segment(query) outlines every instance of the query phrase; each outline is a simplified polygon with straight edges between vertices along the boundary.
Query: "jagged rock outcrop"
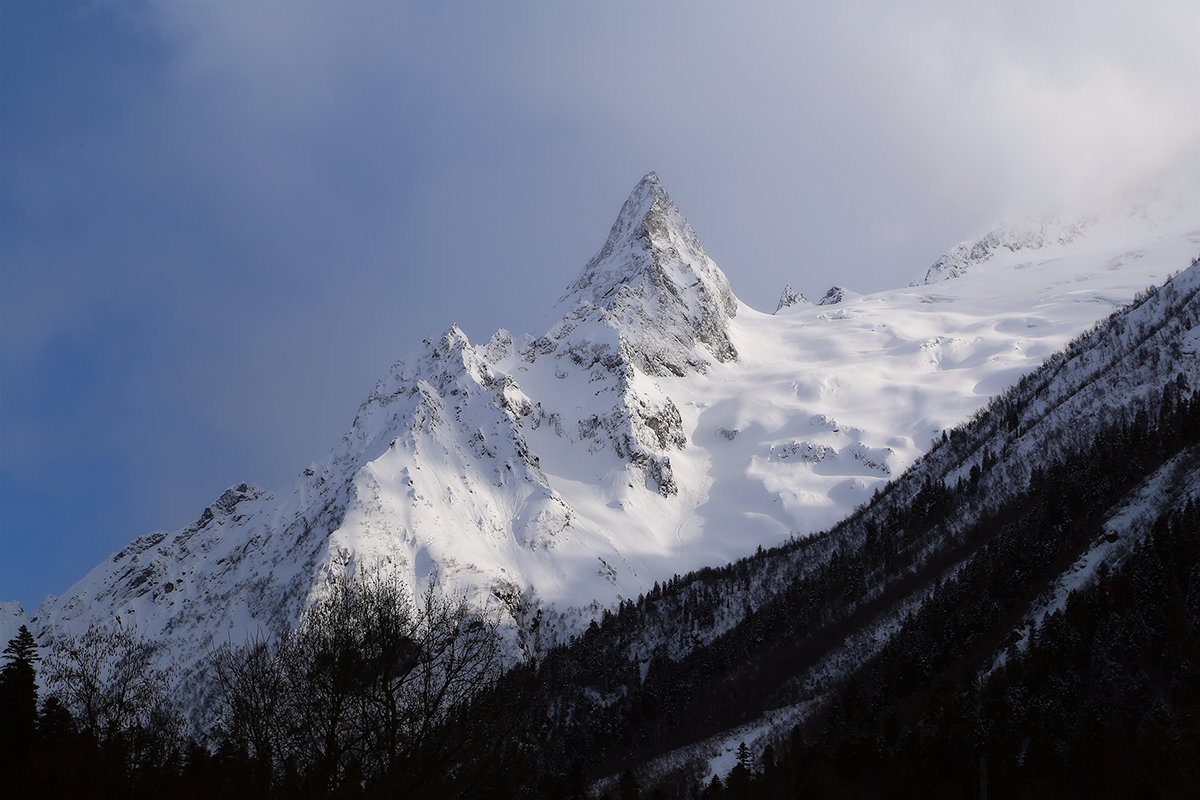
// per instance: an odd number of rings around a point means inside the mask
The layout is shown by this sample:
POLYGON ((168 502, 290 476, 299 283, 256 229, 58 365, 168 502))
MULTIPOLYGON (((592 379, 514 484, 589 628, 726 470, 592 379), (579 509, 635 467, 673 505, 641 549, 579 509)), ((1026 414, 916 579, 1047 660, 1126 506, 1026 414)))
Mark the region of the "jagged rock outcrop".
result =
POLYGON ((159 531, 141 537, 100 565, 63 598, 49 598, 34 616, 40 634, 51 637, 84 630, 89 623, 119 617, 166 641, 177 658, 192 666, 215 641, 286 630, 333 573, 363 568, 384 569, 399 575, 416 592, 430 580, 485 605, 493 598, 534 595, 534 585, 551 598, 585 589, 586 596, 605 598, 642 587, 638 565, 628 557, 630 536, 612 536, 613 520, 578 511, 555 487, 574 484, 578 465, 613 486, 612 517, 629 504, 662 502, 679 492, 672 456, 689 445, 681 410, 654 378, 702 373, 713 363, 729 363, 738 357, 728 327, 740 304, 655 175, 641 180, 622 208, 600 253, 591 260, 557 306, 561 317, 542 337, 520 339, 501 329, 483 346, 473 345, 457 324, 393 367, 361 405, 349 431, 323 464, 310 464, 280 497, 243 483, 228 490, 179 533, 159 531), (603 565, 581 581, 573 565, 589 561, 603 565))
POLYGON ((776 308, 774 313, 778 313, 783 309, 800 304, 809 304, 808 299, 801 293, 796 292, 790 284, 786 284, 781 294, 776 308))
POLYGON ((843 287, 835 285, 831 287, 817 303, 820 306, 825 306, 837 304, 843 302, 847 296, 847 290, 843 287))
POLYGON ((691 370, 704 370, 710 357, 722 362, 735 360, 738 353, 729 336, 728 325, 739 306, 726 277, 704 251, 695 234, 652 171, 644 177, 626 201, 601 251, 588 263, 579 279, 570 286, 557 305, 566 311, 585 303, 603 312, 603 317, 621 332, 621 347, 630 361, 649 375, 682 375, 691 370))

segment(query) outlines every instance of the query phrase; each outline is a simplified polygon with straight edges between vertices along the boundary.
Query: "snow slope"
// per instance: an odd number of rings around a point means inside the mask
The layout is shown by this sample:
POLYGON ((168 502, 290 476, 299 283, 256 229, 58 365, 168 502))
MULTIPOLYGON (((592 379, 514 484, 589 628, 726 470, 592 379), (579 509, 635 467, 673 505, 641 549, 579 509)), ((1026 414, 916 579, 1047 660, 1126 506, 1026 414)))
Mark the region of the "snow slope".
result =
POLYGON ((291 486, 274 493, 244 483, 229 490, 181 531, 148 533, 98 566, 60 598, 49 597, 34 614, 34 634, 50 637, 118 617, 163 641, 186 669, 215 643, 287 628, 334 573, 366 567, 393 572, 414 589, 436 579, 444 590, 493 602, 520 628, 542 603, 568 613, 557 635, 567 635, 609 603, 646 591, 654 582, 830 526, 924 453, 932 440, 1146 285, 1161 283, 1200 251, 1200 219, 1140 225, 1095 223, 1071 239, 1049 237, 915 286, 860 296, 844 291, 836 305, 784 304, 772 315, 743 305, 652 172, 627 199, 603 247, 553 309, 554 324, 539 337, 498 331, 486 344, 472 344, 456 326, 394 366, 367 397, 348 433, 323 462, 304 469, 291 486))
MULTIPOLYGON (((1165 284, 1139 293, 1135 301, 1059 351, 948 436, 866 508, 835 526, 830 532, 743 559, 727 570, 704 570, 674 582, 609 621, 583 646, 582 660, 640 664, 643 676, 670 660, 704 675, 688 692, 698 705, 727 691, 738 674, 757 676, 755 716, 727 730, 692 728, 685 736, 708 735, 643 765, 640 778, 706 759, 711 772, 729 769, 731 748, 744 739, 754 752, 786 740, 792 728, 823 707, 845 678, 863 667, 909 624, 923 602, 960 574, 968 581, 990 580, 976 557, 994 547, 1046 556, 1041 574, 1036 567, 1001 573, 1024 595, 1001 614, 1021 615, 1009 635, 998 634, 969 613, 957 619, 957 632, 978 622, 973 645, 990 642, 992 664, 1003 664, 1010 643, 1023 649, 1030 627, 1065 605, 1070 591, 1092 584, 1102 564, 1114 569, 1159 520, 1200 495, 1200 450, 1193 437, 1170 434, 1149 451, 1145 439, 1113 433, 1130 424, 1143 431, 1159 426, 1170 397, 1188 398, 1200 384, 1200 364, 1194 344, 1200 325, 1200 258, 1165 284), (1088 500, 1098 505, 1092 542, 1051 526, 1014 547, 1012 537, 1031 529, 1010 525, 1013 509, 1040 503, 1035 486, 1046 487, 1045 470, 1061 469, 1067 456, 1079 468, 1081 452, 1098 472, 1097 455, 1108 455, 1142 481, 1088 500), (1052 530, 1061 532, 1067 558, 1057 561, 1036 540, 1052 530), (837 585, 820 589, 826 569, 841 574, 843 594, 837 585), (776 657, 789 643, 807 642, 781 661, 776 657), (857 586, 850 564, 865 557, 857 586), (872 537, 891 540, 896 549, 871 545, 872 537), (923 514, 932 507, 941 520, 931 525, 923 514), (940 484, 951 491, 936 501, 933 487, 940 484), (798 614, 810 621, 800 627, 786 624, 798 614), (781 684, 761 685, 767 673, 781 684), (707 646, 710 659, 694 652, 707 646)), ((648 694, 662 707, 675 707, 681 727, 698 724, 663 687, 679 685, 663 675, 648 694)), ((611 693, 620 690, 620 671, 581 673, 585 693, 599 683, 611 693)), ((635 698, 624 707, 636 715, 644 698, 635 698)), ((577 705, 589 712, 586 693, 577 705)))

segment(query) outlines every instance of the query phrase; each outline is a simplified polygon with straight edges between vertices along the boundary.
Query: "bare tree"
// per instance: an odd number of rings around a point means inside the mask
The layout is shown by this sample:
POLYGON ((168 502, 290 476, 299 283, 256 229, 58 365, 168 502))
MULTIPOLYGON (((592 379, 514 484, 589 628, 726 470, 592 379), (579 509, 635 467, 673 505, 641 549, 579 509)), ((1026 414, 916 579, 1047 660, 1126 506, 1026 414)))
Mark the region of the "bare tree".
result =
POLYGON ((318 796, 348 786, 415 788, 452 760, 462 737, 455 730, 464 720, 473 699, 497 680, 502 663, 496 618, 471 609, 465 601, 448 599, 432 586, 415 600, 395 579, 372 573, 335 579, 326 593, 307 610, 295 631, 275 642, 252 641, 240 648, 224 647, 212 656, 226 735, 277 773, 289 768, 303 775, 309 790, 318 796))
POLYGON ((261 796, 268 790, 282 751, 281 711, 285 698, 283 673, 280 660, 281 651, 268 640, 259 635, 237 648, 227 643, 210 655, 211 675, 219 705, 217 723, 220 736, 236 744, 248 754, 257 766, 255 794, 261 796))
POLYGON ((49 697, 65 706, 102 754, 91 777, 101 794, 129 784, 130 779, 148 786, 174 773, 183 755, 186 742, 184 720, 173 702, 170 690, 171 669, 158 667, 161 647, 118 621, 113 627, 93 624, 79 637, 60 637, 51 644, 44 659, 44 673, 49 697))
POLYGON ((172 710, 169 690, 170 670, 157 667, 160 645, 141 636, 133 629, 122 624, 119 620, 114 627, 92 624, 82 636, 63 637, 54 641, 44 662, 48 693, 57 696, 86 729, 102 741, 133 729, 180 725, 177 714, 172 710))
POLYGON ((374 775, 385 783, 412 789, 453 758, 464 725, 468 724, 472 701, 498 678, 502 664, 496 617, 484 616, 471 609, 465 601, 447 599, 430 586, 413 607, 409 631, 395 631, 379 643, 380 667, 372 672, 372 682, 366 693, 369 703, 363 718, 374 775))

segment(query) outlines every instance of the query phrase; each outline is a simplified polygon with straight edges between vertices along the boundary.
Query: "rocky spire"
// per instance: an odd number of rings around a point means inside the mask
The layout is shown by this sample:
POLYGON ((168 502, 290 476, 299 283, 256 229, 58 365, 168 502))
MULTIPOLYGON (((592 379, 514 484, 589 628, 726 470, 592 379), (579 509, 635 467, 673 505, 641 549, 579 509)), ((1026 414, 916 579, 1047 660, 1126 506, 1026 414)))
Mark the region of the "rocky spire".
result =
POLYGON ((785 308, 800 304, 808 304, 810 301, 801 293, 796 292, 790 284, 786 284, 782 292, 776 309, 774 313, 778 313, 785 308))
POLYGON ((737 352, 728 335, 728 322, 736 313, 738 302, 725 275, 705 253, 692 227, 679 211, 653 171, 642 178, 626 200, 600 252, 586 266, 579 279, 570 286, 558 304, 559 314, 571 314, 581 303, 606 310, 608 320, 618 327, 627 353, 638 367, 652 374, 683 373, 690 368, 703 369, 709 356, 723 362, 737 359, 737 352))

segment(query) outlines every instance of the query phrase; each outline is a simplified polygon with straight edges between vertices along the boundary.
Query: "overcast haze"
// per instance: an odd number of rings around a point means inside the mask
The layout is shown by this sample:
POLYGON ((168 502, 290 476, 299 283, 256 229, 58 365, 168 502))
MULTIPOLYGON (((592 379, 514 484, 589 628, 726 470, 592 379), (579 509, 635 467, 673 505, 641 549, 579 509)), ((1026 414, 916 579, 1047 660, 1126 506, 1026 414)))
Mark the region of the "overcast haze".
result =
POLYGON ((601 244, 626 194, 646 171, 655 170, 743 301, 770 312, 785 282, 818 296, 835 281, 862 293, 908 283, 949 246, 1011 216, 1080 209, 1147 175, 1194 176, 1200 131, 1200 3, 1115 3, 440 3, 43 3, 0 0, 0 597, 33 607, 48 593, 60 593, 107 555, 148 530, 181 528, 228 485, 246 480, 277 491, 336 442, 386 367, 456 321, 478 343, 499 327, 541 334, 546 312, 601 244))

